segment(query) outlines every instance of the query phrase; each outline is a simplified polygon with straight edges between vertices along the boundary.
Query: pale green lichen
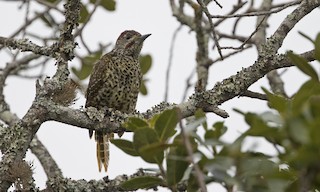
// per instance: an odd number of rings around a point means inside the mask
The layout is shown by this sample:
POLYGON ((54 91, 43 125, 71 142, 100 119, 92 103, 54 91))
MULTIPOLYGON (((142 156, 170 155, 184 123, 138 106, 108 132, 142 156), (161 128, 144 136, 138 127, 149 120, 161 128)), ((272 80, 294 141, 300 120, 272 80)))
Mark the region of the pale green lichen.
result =
POLYGON ((87 108, 86 109, 86 113, 90 119, 95 120, 99 120, 97 121, 102 122, 104 118, 105 115, 103 110, 99 110, 94 107, 89 107, 87 108))

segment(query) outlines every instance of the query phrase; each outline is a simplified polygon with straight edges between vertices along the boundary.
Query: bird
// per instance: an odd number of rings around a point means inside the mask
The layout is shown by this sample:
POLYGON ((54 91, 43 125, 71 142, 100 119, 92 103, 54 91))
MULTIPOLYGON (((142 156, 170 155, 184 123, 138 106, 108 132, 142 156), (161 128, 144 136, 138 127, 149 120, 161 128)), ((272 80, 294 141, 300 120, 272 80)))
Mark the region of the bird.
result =
MULTIPOLYGON (((135 111, 137 100, 142 79, 142 75, 139 62, 139 56, 144 42, 151 34, 142 35, 138 32, 133 30, 126 30, 120 34, 113 49, 109 52, 103 55, 94 65, 91 74, 86 94, 86 101, 85 108, 93 107, 99 110, 105 109, 106 107, 118 110, 124 113, 131 113, 135 111)), ((100 173, 103 165, 105 172, 107 172, 109 161, 109 139, 113 137, 113 133, 106 133, 102 131, 95 131, 89 130, 89 134, 90 138, 94 135, 96 143, 96 153, 99 171, 100 173)))

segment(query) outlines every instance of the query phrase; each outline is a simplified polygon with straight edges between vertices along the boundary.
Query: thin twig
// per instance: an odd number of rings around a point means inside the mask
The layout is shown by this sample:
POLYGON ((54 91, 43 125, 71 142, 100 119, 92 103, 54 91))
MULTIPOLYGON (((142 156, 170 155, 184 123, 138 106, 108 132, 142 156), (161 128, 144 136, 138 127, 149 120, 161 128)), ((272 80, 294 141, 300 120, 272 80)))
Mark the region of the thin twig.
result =
MULTIPOLYGON (((49 1, 43 0, 36 0, 36 2, 47 7, 51 9, 53 9, 61 13, 62 15, 63 13, 64 12, 57 7, 57 3, 50 3, 49 1)), ((58 4, 60 2, 59 0, 58 4)))
MULTIPOLYGON (((240 49, 233 52, 227 53, 229 54, 224 55, 224 58, 227 58, 234 55, 239 53, 247 49, 253 47, 250 45, 248 46, 242 48, 244 49, 240 49)), ((214 60, 212 60, 212 62, 207 65, 209 65, 208 67, 212 65, 217 62, 222 61, 222 60, 220 57, 214 60)))
MULTIPOLYGON (((26 23, 28 20, 29 15, 30 11, 30 1, 25 1, 26 6, 25 21, 26 23)), ((26 33, 26 28, 24 28, 22 32, 22 37, 25 37, 26 33)))
POLYGON ((272 143, 273 147, 275 148, 279 155, 283 154, 282 153, 280 149, 279 148, 276 143, 272 143))
POLYGON ((213 1, 222 9, 224 7, 216 0, 213 1))
POLYGON ((195 171, 195 178, 196 178, 198 183, 201 190, 201 192, 207 192, 207 188, 206 187, 204 175, 197 163, 196 164, 193 158, 193 153, 192 146, 190 142, 188 134, 185 131, 185 129, 181 120, 180 121, 179 123, 181 131, 182 139, 187 151, 188 155, 188 161, 192 164, 195 171))
MULTIPOLYGON (((245 41, 248 39, 246 36, 236 35, 232 33, 233 34, 229 34, 223 33, 218 32, 219 39, 225 38, 228 39, 237 40, 243 43, 245 41)), ((253 42, 249 40, 248 43, 253 43, 253 42)))
POLYGON ((260 28, 261 25, 265 19, 265 17, 263 17, 263 18, 255 29, 245 41, 238 47, 221 47, 221 49, 243 49, 243 48, 246 44, 246 43, 250 41, 255 34, 257 33, 260 28))
POLYGON ((48 178, 48 179, 58 177, 63 177, 62 172, 47 149, 38 138, 39 137, 35 136, 34 137, 30 144, 30 148, 32 153, 37 157, 41 164, 48 178))
MULTIPOLYGON (((231 15, 238 11, 238 10, 244 6, 247 2, 247 1, 243 2, 242 2, 235 6, 233 6, 233 9, 228 13, 225 15, 231 15)), ((226 18, 222 18, 220 19, 216 22, 214 24, 215 28, 216 27, 222 23, 222 22, 226 20, 226 18)))
POLYGON ((3 89, 5 84, 5 82, 7 78, 12 72, 18 68, 22 68, 23 66, 27 64, 31 61, 40 57, 40 55, 31 54, 24 57, 19 60, 14 60, 16 61, 7 64, 6 67, 1 70, 0 79, 0 95, 4 94, 3 93, 3 89))
POLYGON ((232 18, 247 17, 256 16, 269 15, 280 12, 281 11, 289 7, 293 6, 297 4, 297 2, 292 2, 287 4, 286 4, 281 7, 275 9, 270 11, 266 11, 254 12, 241 14, 229 15, 211 15, 211 18, 232 18))
MULTIPOLYGON (((12 38, 16 36, 32 23, 36 20, 41 17, 48 12, 50 12, 48 11, 52 8, 50 7, 46 8, 43 12, 39 13, 38 13, 32 18, 28 20, 15 32, 8 37, 8 38, 12 38)), ((57 1, 53 4, 57 5, 61 0, 57 1)), ((5 45, 0 45, 0 51, 4 46, 5 45)))
POLYGON ((89 22, 91 18, 97 9, 98 5, 99 6, 101 2, 101 0, 96 0, 96 1, 92 10, 87 17, 85 21, 81 27, 74 33, 74 37, 76 37, 81 34, 84 29, 89 22))
POLYGON ((185 101, 186 97, 187 97, 187 93, 189 89, 192 85, 191 83, 191 79, 192 79, 196 71, 194 68, 186 80, 186 87, 182 98, 181 102, 185 101))
POLYGON ((210 26, 210 27, 212 31, 213 39, 216 46, 219 54, 222 59, 223 59, 223 55, 222 54, 220 45, 218 39, 216 32, 215 27, 213 23, 211 18, 211 14, 209 12, 207 7, 203 2, 202 0, 197 0, 197 1, 201 7, 203 12, 204 12, 208 19, 210 26))
MULTIPOLYGON (((271 8, 275 8, 282 7, 287 4, 287 2, 283 2, 285 3, 282 3, 271 5, 271 8)), ((298 5, 299 4, 303 1, 301 0, 295 0, 297 1, 293 1, 292 4, 298 5)))
POLYGON ((92 54, 92 52, 88 46, 83 38, 83 36, 81 32, 79 36, 80 38, 80 40, 82 44, 89 54, 92 54))
POLYGON ((253 92, 248 90, 243 93, 244 94, 239 95, 239 97, 242 96, 244 96, 257 99, 263 100, 267 100, 267 96, 264 94, 259 93, 255 92, 253 92))
POLYGON ((168 66, 166 72, 165 86, 165 90, 164 101, 167 102, 168 100, 169 86, 170 72, 172 64, 173 54, 174 47, 176 38, 179 31, 181 30, 182 26, 181 24, 174 32, 172 38, 170 47, 169 56, 168 66))

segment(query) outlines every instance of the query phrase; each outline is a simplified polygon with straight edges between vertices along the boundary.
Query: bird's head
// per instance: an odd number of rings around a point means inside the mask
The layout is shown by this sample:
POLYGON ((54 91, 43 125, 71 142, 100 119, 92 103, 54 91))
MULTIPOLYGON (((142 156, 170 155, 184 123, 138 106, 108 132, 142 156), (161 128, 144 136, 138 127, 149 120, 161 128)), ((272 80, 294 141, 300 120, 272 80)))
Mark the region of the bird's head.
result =
POLYGON ((139 33, 133 30, 127 30, 123 32, 122 32, 116 41, 115 50, 122 52, 122 54, 133 56, 133 57, 138 58, 139 55, 143 45, 144 40, 152 34, 150 34, 142 35, 139 33))

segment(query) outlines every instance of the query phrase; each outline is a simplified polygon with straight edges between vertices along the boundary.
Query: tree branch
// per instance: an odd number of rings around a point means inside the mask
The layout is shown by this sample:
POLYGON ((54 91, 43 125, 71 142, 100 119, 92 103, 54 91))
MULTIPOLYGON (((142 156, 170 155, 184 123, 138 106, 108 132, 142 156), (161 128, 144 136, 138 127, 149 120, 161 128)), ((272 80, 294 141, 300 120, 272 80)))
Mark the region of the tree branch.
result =
POLYGON ((39 137, 35 136, 30 144, 31 153, 32 152, 38 158, 47 176, 47 178, 61 177, 63 176, 61 171, 60 169, 54 160, 51 155, 46 148, 38 138, 39 137))
POLYGON ((159 174, 155 174, 147 173, 140 169, 135 173, 131 175, 121 175, 116 177, 115 179, 111 180, 107 177, 103 178, 103 180, 92 180, 88 181, 81 179, 83 180, 74 180, 67 178, 63 178, 59 177, 51 178, 47 181, 47 189, 45 190, 52 191, 66 192, 75 191, 88 191, 103 192, 108 191, 108 192, 129 191, 122 188, 121 189, 121 184, 126 181, 136 178, 144 176, 159 177, 159 174))
POLYGON ((55 45, 49 47, 45 46, 40 46, 33 43, 27 39, 21 39, 17 40, 10 38, 0 37, 0 44, 7 47, 11 47, 13 49, 18 49, 23 52, 26 51, 30 51, 36 54, 47 56, 55 57, 55 49, 56 51, 55 45))
POLYGON ((168 101, 169 85, 170 74, 172 63, 173 54, 175 41, 178 33, 181 30, 182 26, 181 24, 174 32, 172 36, 170 48, 169 53, 169 59, 167 68, 166 73, 165 88, 164 101, 166 102, 168 101))
POLYGON ((12 165, 21 161, 24 157, 29 145, 42 123, 48 120, 48 112, 41 105, 41 103, 46 101, 48 97, 52 96, 56 89, 60 89, 67 80, 69 73, 67 66, 67 61, 73 59, 73 50, 76 45, 73 38, 72 31, 78 24, 80 8, 80 2, 75 0, 68 0, 64 6, 66 10, 65 13, 66 20, 60 35, 58 44, 59 50, 59 54, 57 58, 58 69, 53 79, 45 81, 45 85, 41 87, 37 82, 36 97, 32 105, 24 117, 6 131, 11 132, 5 135, 11 135, 12 142, 7 146, 0 142, 0 146, 5 146, 5 152, 0 163, 0 191, 7 191, 13 181, 4 178, 9 178, 9 171, 12 165))
MULTIPOLYGON (((228 100, 237 96, 247 96, 247 87, 248 87, 261 78, 270 71, 275 69, 293 66, 290 60, 284 55, 280 55, 274 58, 276 59, 269 63, 257 62, 251 66, 243 69, 236 74, 224 80, 220 83, 218 83, 210 90, 193 94, 187 101, 176 105, 163 102, 153 107, 149 110, 143 113, 127 114, 107 109, 104 111, 96 111, 89 108, 86 111, 62 106, 49 100, 44 100, 37 103, 39 107, 42 107, 44 111, 47 111, 47 120, 53 120, 75 126, 76 127, 95 130, 103 130, 107 132, 116 132, 123 131, 120 125, 126 121, 129 116, 136 116, 148 119, 155 115, 167 109, 170 109, 174 107, 179 108, 181 112, 181 118, 185 118, 193 115, 198 108, 202 108, 206 112, 212 112, 222 117, 227 117, 227 113, 221 110, 217 110, 215 107, 228 100)), ((299 55, 310 61, 314 61, 314 50, 312 50, 299 55)))
MULTIPOLYGON (((120 124, 125 121, 129 115, 107 109, 104 111, 98 111, 94 108, 89 108, 85 110, 73 109, 62 106, 51 99, 55 92, 62 89, 64 83, 67 82, 69 73, 68 68, 68 61, 73 59, 74 56, 73 51, 76 45, 72 31, 76 28, 79 15, 80 3, 79 1, 68 0, 65 6, 66 10, 65 15, 66 19, 60 34, 59 42, 57 44, 58 50, 54 50, 55 57, 56 55, 58 68, 55 75, 52 79, 46 79, 43 85, 37 84, 36 97, 28 111, 22 119, 15 118, 9 112, 10 117, 6 117, 9 108, 5 106, 0 106, 1 110, 0 117, 10 123, 10 128, 0 130, 0 137, 5 139, 0 140, 0 146, 4 154, 0 163, 0 191, 7 191, 13 181, 7 179, 9 170, 23 159, 30 144, 35 147, 31 142, 42 123, 49 120, 53 120, 88 129, 101 130, 105 130, 108 132, 114 132, 123 131, 120 124), (9 143, 3 143, 9 139, 13 141, 9 143)), ((132 114, 140 117, 149 118, 156 114, 173 107, 179 108, 181 112, 181 118, 190 117, 199 108, 206 112, 212 112, 222 117, 227 117, 228 113, 218 108, 218 106, 226 101, 247 92, 247 88, 269 72, 275 69, 292 66, 292 64, 285 54, 277 54, 278 49, 280 48, 286 35, 295 25, 302 18, 320 4, 318 1, 303 1, 282 23, 275 33, 261 46, 258 60, 251 66, 243 69, 236 74, 219 82, 211 89, 206 91, 202 89, 191 96, 189 100, 178 105, 165 103, 161 103, 144 113, 140 113, 132 114)), ((58 191, 63 189, 64 184, 60 185, 59 183, 71 183, 74 185, 68 185, 69 189, 81 189, 78 187, 94 187, 93 189, 101 188, 105 189, 105 183, 80 181, 72 181, 68 179, 60 179, 61 172, 54 162, 50 162, 46 172, 49 178, 48 185, 50 189, 58 191), (50 168, 54 168, 52 173, 50 168)), ((43 48, 31 43, 23 42, 26 40, 9 40, 4 38, 0 39, 0 43, 4 45, 18 48, 23 51, 33 51, 39 48, 43 48)), ((178 19, 187 24, 192 30, 196 30, 197 24, 188 16, 183 13, 183 2, 177 8, 173 0, 171 0, 171 6, 178 19)), ((313 60, 314 50, 300 54, 309 61, 313 60)), ((208 23, 200 19, 198 24, 205 23, 204 29, 207 30, 208 23)), ((121 189, 117 188, 107 188, 115 191, 121 189)), ((4 101, 2 93, 0 100, 4 101)), ((38 153, 37 148, 34 148, 35 153, 38 153)), ((38 54, 43 54, 40 50, 38 54)), ((0 84, 4 85, 4 81, 0 84)), ((2 105, 6 102, 1 102, 2 105)))
POLYGON ((211 15, 212 18, 225 18, 244 17, 261 16, 270 15, 274 13, 277 13, 291 6, 293 6, 301 2, 303 0, 298 0, 293 2, 285 4, 279 7, 274 10, 268 11, 262 11, 247 13, 243 14, 227 15, 211 15))

